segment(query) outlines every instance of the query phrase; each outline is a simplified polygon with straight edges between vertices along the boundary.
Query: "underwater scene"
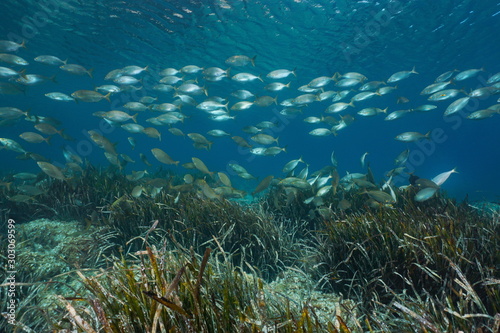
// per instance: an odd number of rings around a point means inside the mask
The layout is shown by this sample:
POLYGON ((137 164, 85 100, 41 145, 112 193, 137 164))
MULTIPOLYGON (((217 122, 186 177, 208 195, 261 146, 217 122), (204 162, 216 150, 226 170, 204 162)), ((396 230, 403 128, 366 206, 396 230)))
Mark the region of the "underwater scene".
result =
POLYGON ((0 332, 500 332, 500 37, 500 1, 361 0, 258 0, 87 1, 67 0, 5 0, 0 3, 0 235, 1 248, 0 332))

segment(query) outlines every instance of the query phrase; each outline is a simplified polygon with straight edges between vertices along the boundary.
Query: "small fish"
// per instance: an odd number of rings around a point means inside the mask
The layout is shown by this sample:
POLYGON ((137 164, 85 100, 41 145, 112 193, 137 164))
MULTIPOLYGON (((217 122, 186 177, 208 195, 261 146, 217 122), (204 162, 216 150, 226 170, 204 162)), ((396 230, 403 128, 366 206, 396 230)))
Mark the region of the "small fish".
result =
POLYGON ((322 128, 317 128, 309 132, 310 135, 315 136, 327 136, 332 134, 332 131, 328 130, 330 129, 322 128))
POLYGON ((247 90, 236 90, 231 93, 231 96, 235 97, 239 99, 244 100, 249 99, 255 97, 255 95, 249 91, 247 90))
POLYGON ((361 167, 364 168, 365 168, 365 164, 366 158, 369 153, 367 152, 365 152, 361 157, 360 162, 361 160, 361 167))
POLYGON ((427 105, 423 105, 416 107, 418 108, 412 109, 412 111, 425 112, 433 110, 437 108, 437 106, 433 105, 425 104, 427 105))
POLYGON ((419 74, 415 71, 415 67, 410 71, 402 71, 392 74, 387 81, 388 83, 392 83, 400 81, 407 78, 412 74, 419 74))
POLYGON ((439 91, 431 95, 428 99, 430 101, 440 101, 445 100, 456 97, 460 92, 464 92, 463 91, 455 89, 449 89, 445 90, 439 91))
POLYGON ((285 84, 278 82, 274 82, 265 86, 264 89, 271 91, 280 91, 284 89, 285 88, 290 88, 291 81, 287 84, 285 84))
POLYGON ((119 122, 117 123, 125 122, 131 119, 136 123, 138 123, 137 122, 136 118, 138 114, 136 112, 136 114, 132 116, 125 112, 116 110, 112 110, 112 111, 105 112, 103 115, 104 118, 114 122, 119 122))
POLYGON ((82 76, 83 75, 89 75, 92 79, 93 77, 93 70, 92 68, 88 70, 84 67, 80 65, 76 64, 65 64, 59 67, 59 68, 69 73, 82 76))
POLYGON ((205 69, 195 65, 188 65, 183 67, 180 70, 180 72, 187 74, 195 74, 205 69))
POLYGON ((19 137, 26 141, 30 143, 38 143, 45 142, 48 144, 50 144, 50 137, 45 138, 39 134, 38 133, 30 132, 25 132, 21 134, 20 133, 19 137))
POLYGON ((334 80, 334 77, 320 76, 322 77, 318 77, 309 82, 307 85, 310 88, 314 88, 314 89, 323 87, 330 83, 330 82, 334 80))
POLYGON ((106 99, 109 103, 110 101, 109 97, 111 93, 106 94, 108 95, 103 95, 95 91, 87 90, 78 90, 71 94, 71 96, 77 100, 85 102, 98 102, 102 100, 102 99, 106 99))
POLYGON ((11 54, 4 53, 0 53, 0 62, 5 62, 10 64, 17 65, 26 66, 30 64, 24 59, 18 56, 11 54))
POLYGON ((259 80, 263 82, 263 80, 260 75, 258 76, 254 75, 250 73, 239 73, 231 77, 232 80, 239 82, 248 82, 256 80, 259 80))
POLYGON ((0 107, 0 118, 5 119, 17 119, 23 116, 28 116, 28 111, 23 111, 17 108, 11 107, 0 107))
POLYGON ((7 40, 0 40, 0 52, 14 52, 18 51, 19 48, 26 48, 25 44, 26 42, 24 39, 21 43, 21 44, 11 41, 7 40))
POLYGON ((143 133, 144 129, 144 128, 142 125, 134 123, 127 123, 120 126, 122 128, 128 132, 131 133, 143 133))
POLYGON ((261 133, 260 133, 251 137, 252 140, 260 144, 267 145, 275 143, 278 144, 278 138, 275 138, 269 135, 261 133))
POLYGON ((422 202, 427 200, 431 198, 437 193, 438 189, 438 188, 429 187, 421 190, 415 195, 414 200, 418 202, 422 202))
POLYGON ((231 110, 238 111, 249 109, 254 103, 252 102, 245 101, 241 101, 236 103, 231 107, 231 110))
POLYGON ((207 134, 215 137, 219 137, 230 136, 230 134, 222 130, 216 129, 214 129, 209 131, 208 130, 207 134))
POLYGON ((411 150, 407 149, 403 151, 396 157, 395 162, 396 165, 403 165, 408 159, 410 152, 410 151, 411 150))
POLYGON ((63 93, 57 92, 53 92, 51 93, 46 93, 45 96, 53 100, 62 101, 74 101, 74 98, 63 93))
POLYGON ((239 136, 234 136, 230 138, 239 146, 245 148, 252 148, 252 145, 251 145, 243 138, 239 136))
POLYGON ((41 55, 34 58, 35 61, 46 65, 57 66, 65 65, 68 62, 66 61, 68 60, 64 61, 59 58, 55 56, 49 55, 41 55))
POLYGON ((447 116, 460 111, 461 110, 467 105, 470 100, 470 97, 465 97, 458 99, 451 103, 447 108, 444 113, 444 116, 447 116))
POLYGON ((456 167, 451 170, 446 172, 441 173, 433 178, 432 180, 437 186, 441 186, 450 176, 450 175, 454 173, 459 173, 456 171, 456 167))
POLYGON ((491 117, 495 114, 500 114, 500 111, 492 109, 484 109, 482 110, 476 111, 467 116, 468 119, 479 120, 485 119, 491 117))
POLYGON ((231 66, 239 66, 237 67, 245 66, 250 63, 255 67, 255 62, 256 56, 255 56, 251 58, 247 56, 243 55, 234 55, 236 56, 232 56, 227 59, 226 59, 225 63, 231 66))
POLYGON ((4 146, 1 148, 13 151, 22 153, 26 153, 26 149, 25 151, 20 144, 15 141, 11 139, 5 138, 0 138, 0 144, 2 144, 4 146))
POLYGON ((259 183, 251 194, 254 196, 254 195, 263 191, 268 188, 274 178, 274 176, 272 175, 268 175, 270 176, 267 176, 259 183))
POLYGON ((480 72, 484 71, 483 67, 479 69, 471 69, 463 71, 457 74, 454 79, 456 81, 462 81, 466 79, 471 78, 475 76, 480 72))
POLYGON ((267 74, 267 77, 273 79, 278 79, 285 78, 292 74, 292 75, 296 77, 296 74, 295 69, 290 71, 291 70, 283 69, 277 69, 279 70, 274 70, 267 74))
POLYGON ((398 119, 411 112, 413 110, 407 109, 403 110, 400 110, 394 111, 387 115, 384 119, 384 120, 389 121, 393 120, 398 119))
POLYGON ((213 176, 213 172, 209 171, 209 170, 203 161, 202 162, 199 158, 193 157, 192 156, 192 161, 197 170, 198 170, 203 173, 208 175, 213 176))
POLYGON ((404 142, 414 142, 423 139, 430 139, 430 132, 431 134, 430 130, 429 132, 425 134, 425 135, 418 132, 405 132, 400 134, 395 137, 396 140, 404 142))
POLYGON ((154 157, 160 162, 166 164, 171 164, 178 165, 179 163, 179 161, 175 161, 166 153, 162 150, 158 148, 154 148, 150 150, 152 152, 154 157))
POLYGON ((37 163, 41 170, 49 176, 53 178, 61 180, 65 180, 66 178, 58 167, 55 166, 50 163, 46 162, 39 162, 41 161, 37 162, 37 163))

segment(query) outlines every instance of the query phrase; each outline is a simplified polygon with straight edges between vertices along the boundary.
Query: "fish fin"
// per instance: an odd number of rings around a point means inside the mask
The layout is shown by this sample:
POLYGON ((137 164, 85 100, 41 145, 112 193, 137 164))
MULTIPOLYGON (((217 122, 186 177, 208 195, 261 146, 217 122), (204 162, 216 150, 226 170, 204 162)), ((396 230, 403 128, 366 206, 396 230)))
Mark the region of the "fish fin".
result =
POLYGON ((54 75, 50 77, 49 80, 57 84, 58 83, 56 79, 56 75, 54 75))
POLYGON ((109 93, 105 95, 104 98, 109 102, 111 102, 109 96, 110 98, 111 92, 107 92, 109 93))
POLYGON ((415 66, 412 67, 414 68, 410 71, 415 74, 419 74, 419 73, 415 71, 415 66))
POLYGON ((87 73, 91 78, 93 78, 93 74, 94 68, 92 68, 88 70, 87 73))
POLYGON ((250 61, 253 67, 255 67, 255 62, 257 55, 253 56, 255 57, 250 58, 250 61))
POLYGON ((50 136, 44 139, 45 141, 46 143, 47 141, 47 144, 51 145, 50 141, 52 137, 53 136, 50 136))
POLYGON ((296 77, 297 77, 296 72, 297 67, 296 67, 292 70, 292 74, 296 77))
POLYGON ((138 113, 136 113, 136 114, 132 116, 132 120, 136 123, 137 123, 136 116, 137 118, 138 113))

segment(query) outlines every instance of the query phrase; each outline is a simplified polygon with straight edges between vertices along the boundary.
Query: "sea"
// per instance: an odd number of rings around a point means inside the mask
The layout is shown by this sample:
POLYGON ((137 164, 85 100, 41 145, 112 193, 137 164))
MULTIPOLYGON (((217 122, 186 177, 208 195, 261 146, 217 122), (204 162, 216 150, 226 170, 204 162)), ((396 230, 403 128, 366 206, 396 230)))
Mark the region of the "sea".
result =
MULTIPOLYGON (((124 165, 121 172, 169 170, 180 175, 191 172, 180 165, 199 158, 211 171, 227 173, 235 188, 251 192, 264 177, 271 175, 278 179, 286 177, 282 170, 287 162, 301 157, 306 164, 300 164, 297 173, 308 164, 309 174, 331 164, 333 151, 341 178, 348 173, 366 173, 369 165, 377 181, 382 183, 388 179, 387 172, 396 167, 394 160, 403 150, 410 150, 405 171, 430 180, 444 171, 457 170, 440 188, 443 193, 458 200, 499 202, 500 114, 478 120, 468 119, 470 114, 499 104, 499 89, 492 88, 492 93, 471 98, 463 109, 448 116, 443 113, 451 103, 479 88, 494 86, 487 80, 500 71, 500 2, 493 0, 409 0, 349 1, 287 0, 265 1, 241 0, 139 0, 116 1, 2 0, 1 5, 0 39, 25 44, 12 53, 26 60, 30 65, 22 66, 1 62, 0 66, 53 79, 31 87, 11 81, 16 78, 0 78, 1 82, 20 86, 24 93, 0 95, 0 107, 16 107, 32 115, 57 119, 58 127, 74 139, 69 141, 55 134, 49 144, 26 142, 18 136, 24 132, 35 132, 34 122, 21 118, 0 128, 0 137, 15 140, 27 151, 40 154, 62 170, 66 164, 63 147, 95 166, 105 168, 110 164, 99 147, 90 139, 88 131, 95 130, 114 143, 118 153, 127 155, 137 162, 124 165), (191 96, 199 103, 210 97, 221 97, 232 106, 240 101, 230 93, 243 88, 258 96, 272 96, 278 103, 263 107, 252 105, 248 110, 228 111, 233 120, 213 121, 209 114, 191 105, 183 105, 184 122, 173 125, 186 133, 200 133, 213 143, 210 149, 196 149, 189 138, 171 135, 168 125, 155 126, 161 133, 161 142, 142 133, 132 134, 93 114, 100 111, 121 110, 127 102, 136 102, 146 95, 157 98, 153 104, 174 103, 174 92, 164 93, 152 89, 162 77, 159 72, 167 68, 179 69, 189 65, 230 69, 228 76, 218 81, 206 80, 202 73, 176 75, 206 89, 207 94, 191 96), (300 113, 284 116, 281 103, 307 93, 297 89, 322 76, 336 78, 315 92, 353 90, 341 102, 348 103, 364 83, 377 80, 398 88, 385 95, 376 95, 336 113, 324 113, 333 100, 316 101, 300 106, 300 113), (105 84, 116 84, 103 78, 111 71, 133 65, 149 69, 134 76, 140 80, 131 91, 120 92, 98 102, 66 102, 49 99, 45 93, 60 92, 69 95, 79 90, 92 90, 105 84), (264 120, 276 124, 263 132, 279 139, 277 145, 287 150, 274 156, 257 155, 235 143, 231 136, 241 136, 254 147, 269 147, 252 141, 252 135, 243 131, 244 126, 254 126, 264 120), (477 68, 462 80, 452 79, 447 89, 459 89, 457 97, 433 102, 420 92, 447 71, 454 71, 451 76, 477 68), (313 136, 308 133, 315 128, 331 128, 332 124, 303 122, 306 117, 334 116, 337 121, 348 115, 354 119, 348 126, 326 136, 313 136), (93 71, 91 75, 74 75, 54 66, 46 65, 33 60, 40 55, 51 55, 93 71), (342 76, 353 71, 367 78, 355 86, 343 88, 336 85, 342 76), (429 104, 437 107, 427 112, 412 111, 397 120, 383 120, 392 111, 413 109, 429 104), (413 142, 400 142, 394 138, 404 132, 430 133, 429 137, 413 142), (166 165, 156 160, 150 151, 159 147, 180 164, 166 165), (242 179, 230 168, 230 164, 242 165, 256 179, 242 179), (295 75, 272 80, 266 74, 279 69, 293 70, 295 75), (236 73, 249 73, 262 78, 247 83, 231 79, 236 73), (255 60, 241 67, 226 61, 237 54, 255 60), (281 91, 269 91, 263 87, 272 82, 291 83, 281 91), (357 113, 366 108, 388 109, 374 116, 362 116, 357 113), (415 70, 393 84, 386 81, 395 73, 415 70), (211 138, 206 131, 220 128, 231 135, 211 138), (139 153, 144 154, 152 165, 148 167, 141 160, 139 153), (127 137, 137 140, 133 150, 127 137), (365 166, 360 161, 365 152, 365 166)), ((17 159, 19 152, 2 148, 0 171, 3 175, 24 172, 41 173, 36 161, 17 159)), ((138 113, 137 122, 145 127, 151 126, 146 120, 160 114, 149 109, 138 113)), ((407 173, 393 179, 395 186, 409 185, 407 173)))

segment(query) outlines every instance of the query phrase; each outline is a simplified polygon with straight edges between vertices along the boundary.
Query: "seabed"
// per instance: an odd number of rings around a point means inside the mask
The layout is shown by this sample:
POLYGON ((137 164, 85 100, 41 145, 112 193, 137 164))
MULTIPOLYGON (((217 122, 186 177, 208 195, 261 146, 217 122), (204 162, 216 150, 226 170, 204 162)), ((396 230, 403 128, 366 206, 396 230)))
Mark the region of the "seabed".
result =
MULTIPOLYGON (((458 202, 441 193, 425 202, 417 202, 413 199, 417 190, 410 187, 397 193, 398 201, 390 205, 373 205, 365 190, 358 188, 342 189, 342 196, 332 192, 323 198, 321 206, 314 208, 303 202, 309 195, 306 190, 294 190, 275 183, 250 202, 224 198, 210 199, 197 187, 179 187, 183 179, 173 173, 150 175, 141 181, 145 188, 164 180, 161 190, 155 195, 130 195, 134 184, 113 170, 100 171, 88 165, 82 174, 63 181, 40 175, 36 182, 43 192, 28 200, 7 200, 16 194, 14 187, 3 187, 1 245, 6 248, 7 219, 16 220, 16 318, 14 326, 2 320, 0 331, 31 332, 397 332, 498 332, 500 327, 500 208, 499 204, 458 202), (350 207, 339 205, 341 200, 349 200, 350 207)), ((7 304, 7 283, 3 281, 1 291, 2 304, 7 304)), ((205 175, 194 175, 210 183, 214 181, 205 175)))

